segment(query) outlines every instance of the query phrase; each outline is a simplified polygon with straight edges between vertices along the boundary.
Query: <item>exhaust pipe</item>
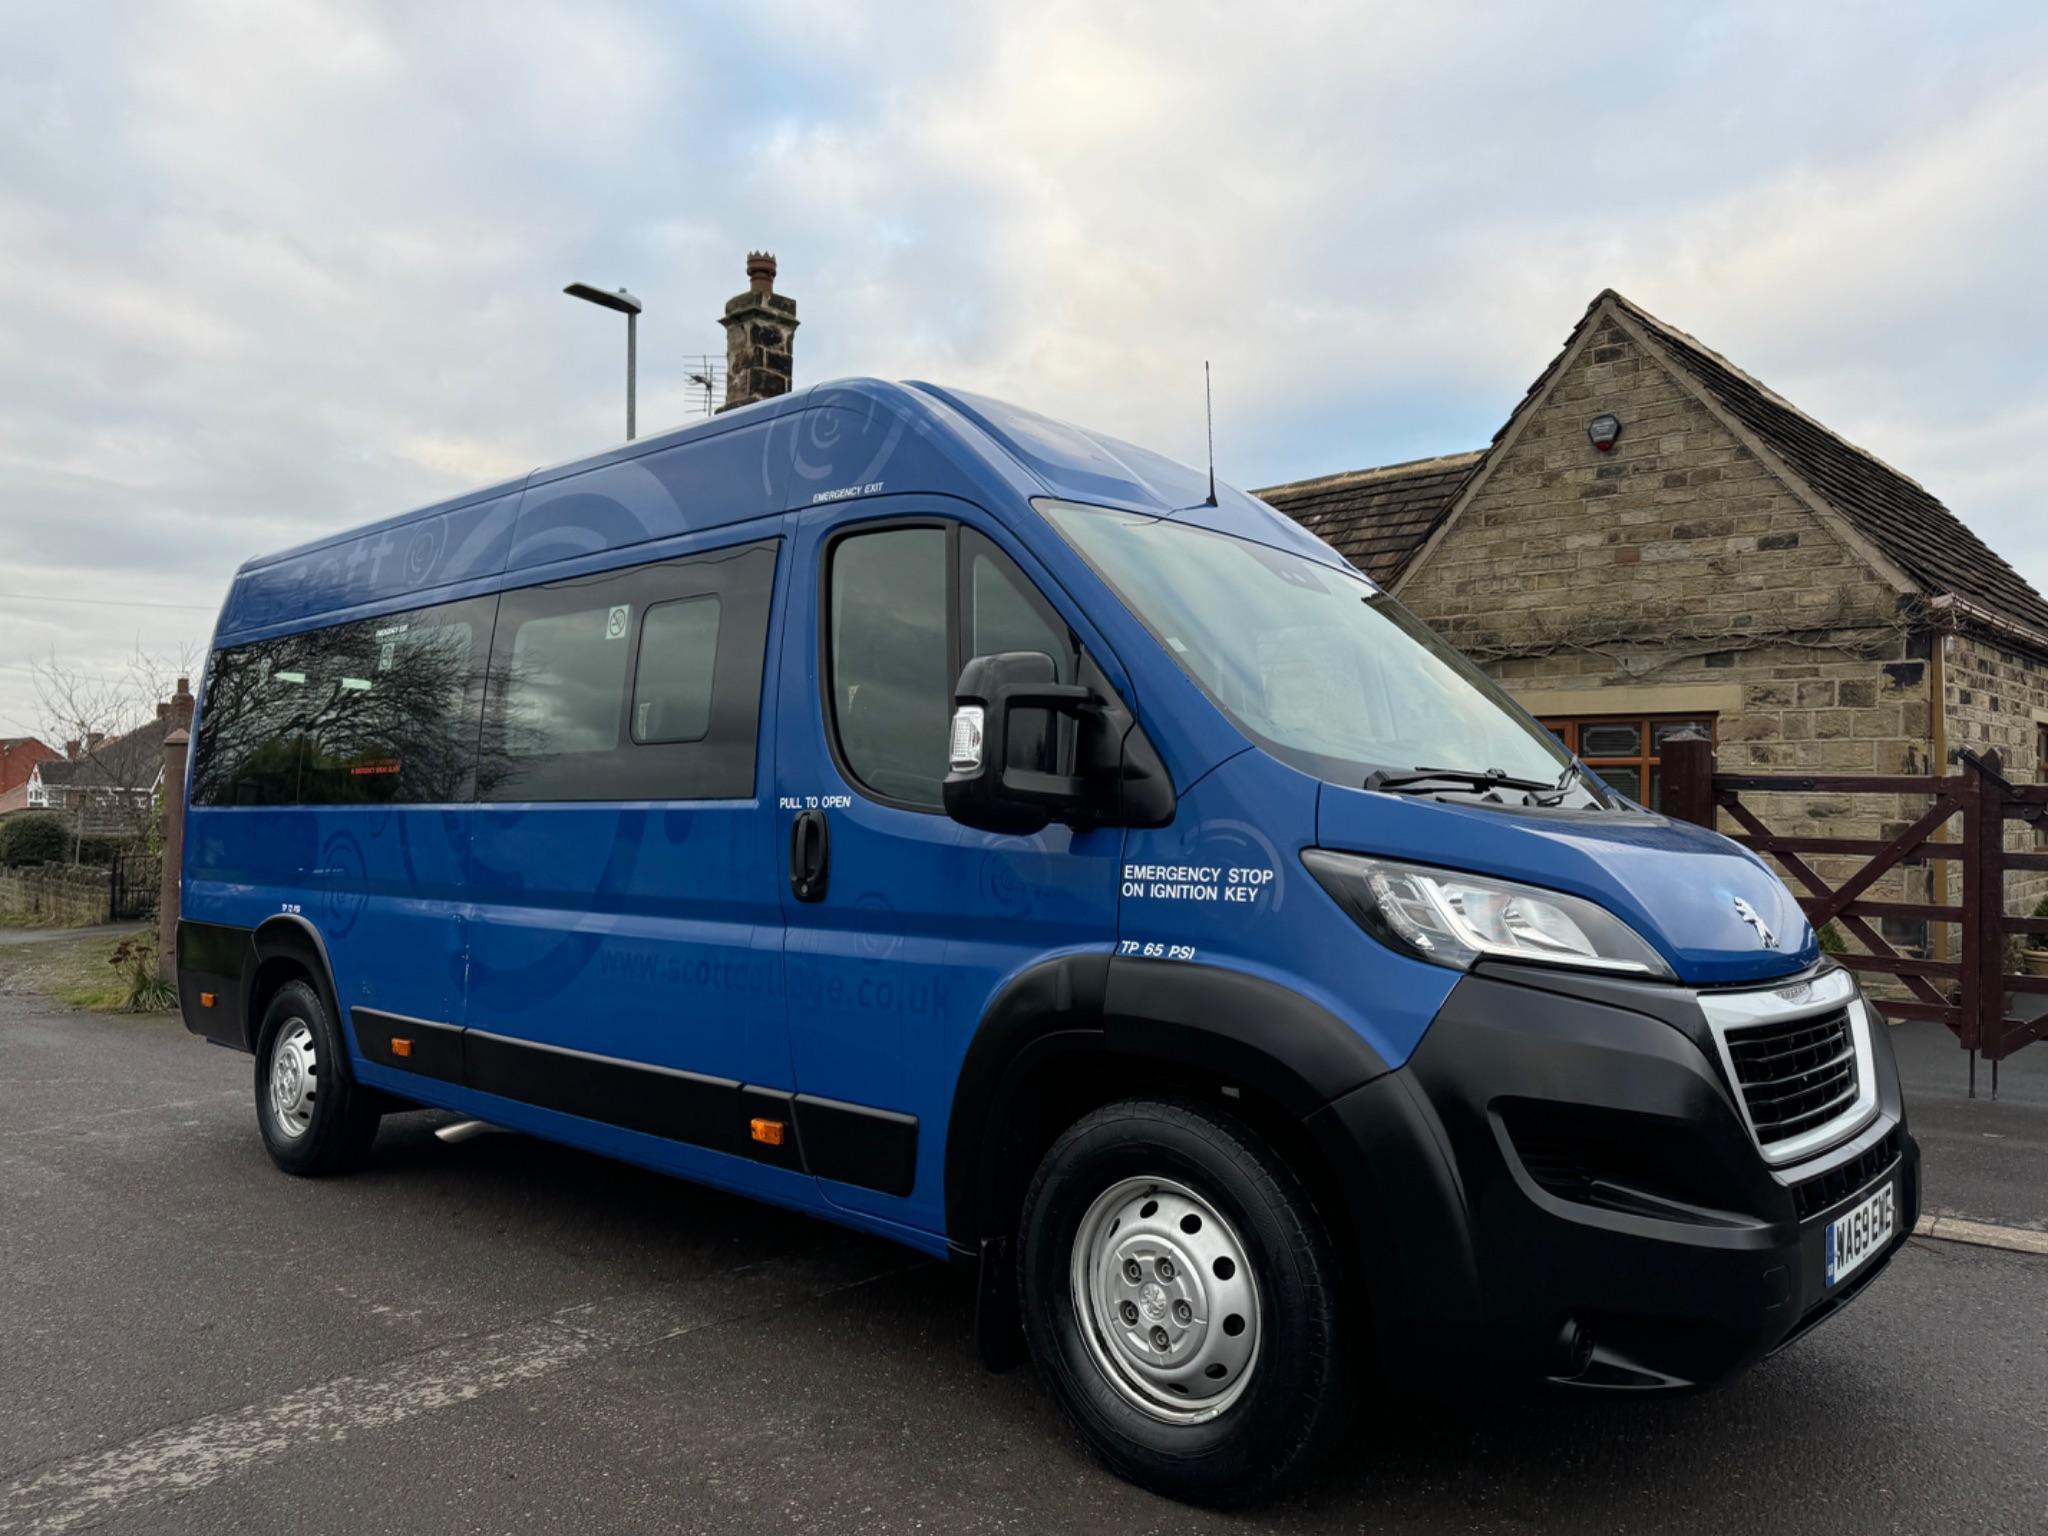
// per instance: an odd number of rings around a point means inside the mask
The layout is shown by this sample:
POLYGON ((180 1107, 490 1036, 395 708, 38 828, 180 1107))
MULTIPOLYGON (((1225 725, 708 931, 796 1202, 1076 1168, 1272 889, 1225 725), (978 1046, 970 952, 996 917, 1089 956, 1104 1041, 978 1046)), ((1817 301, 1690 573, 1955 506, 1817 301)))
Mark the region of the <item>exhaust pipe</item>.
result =
POLYGON ((1574 1319, 1568 1319, 1562 1327, 1552 1347, 1552 1374, 1554 1379, 1570 1380, 1583 1376, 1592 1364, 1594 1349, 1593 1336, 1574 1319))

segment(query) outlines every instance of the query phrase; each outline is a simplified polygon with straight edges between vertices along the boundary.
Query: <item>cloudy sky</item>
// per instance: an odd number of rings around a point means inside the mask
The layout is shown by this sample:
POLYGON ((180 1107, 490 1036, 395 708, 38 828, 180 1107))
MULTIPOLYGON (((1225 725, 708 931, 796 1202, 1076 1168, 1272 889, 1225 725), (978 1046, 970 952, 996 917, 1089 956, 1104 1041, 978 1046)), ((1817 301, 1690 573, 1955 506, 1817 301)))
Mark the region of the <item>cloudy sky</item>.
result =
POLYGON ((689 367, 724 344, 715 320, 751 246, 772 249, 801 308, 799 382, 861 372, 983 389, 1198 461, 1203 358, 1214 360, 1220 473, 1244 486, 1482 445, 1598 289, 1614 285, 1929 486, 2039 586, 2048 586, 2048 8, 2024 5, 1286 4, 848 6, 840 0, 751 0, 746 6, 387 0, 0 0, 0 734, 38 726, 29 659, 113 674, 130 651, 202 647, 230 573, 243 558, 612 443, 621 433, 619 325, 558 291, 577 277, 642 295, 642 428, 690 417, 689 367))

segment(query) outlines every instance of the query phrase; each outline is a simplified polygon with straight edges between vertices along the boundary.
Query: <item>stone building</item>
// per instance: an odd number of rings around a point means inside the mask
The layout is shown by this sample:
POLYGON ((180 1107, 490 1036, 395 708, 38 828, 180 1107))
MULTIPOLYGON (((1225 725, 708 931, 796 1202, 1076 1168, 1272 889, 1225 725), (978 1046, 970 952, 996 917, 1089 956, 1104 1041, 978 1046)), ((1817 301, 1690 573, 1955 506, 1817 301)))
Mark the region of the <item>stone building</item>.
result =
MULTIPOLYGON (((1927 490, 1814 420, 1705 345, 1608 290, 1597 297, 1486 449, 1276 486, 1257 493, 1332 543, 1492 674, 1604 776, 1635 799, 1657 803, 1661 741, 1688 724, 1709 732, 1725 769, 1921 774, 1945 763, 1954 748, 1999 749, 2014 780, 2048 778, 2048 602, 1927 490)), ((1924 809, 1925 801, 1802 795, 1761 806, 1777 831, 1874 838, 1924 809)), ((1917 869, 1891 888, 1916 900, 1941 899, 1942 874, 1917 869)), ((1918 946, 1923 925, 1891 923, 1891 939, 1918 946)), ((2014 904, 2038 895, 2013 883, 2014 904)))

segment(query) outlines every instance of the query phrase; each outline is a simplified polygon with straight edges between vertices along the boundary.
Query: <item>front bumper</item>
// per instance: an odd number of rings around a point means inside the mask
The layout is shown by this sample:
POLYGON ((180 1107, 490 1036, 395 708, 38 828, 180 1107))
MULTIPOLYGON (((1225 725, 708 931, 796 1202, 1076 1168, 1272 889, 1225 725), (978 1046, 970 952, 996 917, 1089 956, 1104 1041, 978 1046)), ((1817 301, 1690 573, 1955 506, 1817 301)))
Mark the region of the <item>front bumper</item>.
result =
POLYGON ((1918 1149, 1907 1132, 1895 1065, 1882 1021, 1873 1019, 1869 1059, 1877 1103, 1858 1128, 1787 1167, 1770 1168, 1758 1150, 1696 994, 1668 986, 1492 964, 1461 980, 1410 1063, 1321 1109, 1308 1125, 1346 1177, 1382 1343, 1398 1366, 1433 1375, 1551 1379, 1588 1387, 1669 1389, 1703 1385, 1745 1367, 1837 1311, 1872 1281, 1913 1228, 1920 1206, 1918 1149), (1896 1187, 1891 1241, 1833 1288, 1827 1282, 1825 1227, 1890 1179, 1896 1187))

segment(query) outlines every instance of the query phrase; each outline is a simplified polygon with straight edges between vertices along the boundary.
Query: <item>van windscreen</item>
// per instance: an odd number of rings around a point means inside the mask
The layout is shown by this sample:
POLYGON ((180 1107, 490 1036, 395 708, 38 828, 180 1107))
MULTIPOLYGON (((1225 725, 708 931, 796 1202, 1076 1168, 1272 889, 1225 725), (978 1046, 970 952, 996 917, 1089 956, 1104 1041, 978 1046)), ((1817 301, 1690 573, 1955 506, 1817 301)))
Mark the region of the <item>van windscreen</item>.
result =
MULTIPOLYGON (((1357 786, 1373 772, 1398 776, 1426 768, 1497 771, 1515 779, 1559 782, 1570 759, 1554 738, 1517 710, 1494 683, 1374 584, 1356 574, 1261 544, 1153 516, 1041 499, 1036 506, 1155 636, 1177 663, 1245 732, 1278 757, 1329 781, 1357 786)), ((1576 789, 1566 804, 1596 803, 1576 789)))

